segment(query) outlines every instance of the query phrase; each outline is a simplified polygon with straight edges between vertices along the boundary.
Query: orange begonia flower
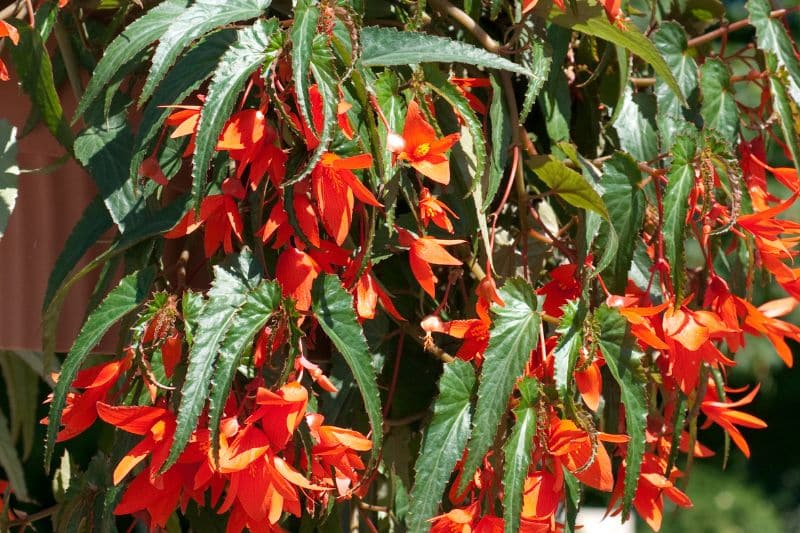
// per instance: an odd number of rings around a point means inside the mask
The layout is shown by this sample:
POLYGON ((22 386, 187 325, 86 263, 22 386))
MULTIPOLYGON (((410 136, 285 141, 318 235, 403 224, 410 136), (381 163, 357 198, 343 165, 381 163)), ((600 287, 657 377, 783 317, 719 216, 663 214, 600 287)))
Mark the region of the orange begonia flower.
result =
MULTIPOLYGON (((267 220, 257 233, 266 244, 274 235, 275 239, 272 245, 273 249, 278 249, 288 243, 290 238, 294 237, 294 244, 302 250, 305 246, 304 241, 297 236, 295 230, 290 224, 288 214, 285 209, 284 200, 279 199, 270 212, 267 220)), ((292 198, 294 213, 298 225, 306 240, 314 247, 320 247, 320 238, 317 215, 306 194, 304 184, 300 183, 294 187, 292 198)))
POLYGON ((430 221, 437 226, 446 231, 452 234, 454 231, 453 225, 448 216, 449 215, 459 219, 459 217, 446 205, 431 194, 428 188, 424 187, 420 190, 419 201, 419 208, 421 221, 426 229, 430 221))
POLYGON ((437 280, 430 265, 434 264, 439 265, 460 266, 462 262, 448 253, 443 247, 464 243, 464 240, 447 240, 437 239, 429 236, 419 237, 401 227, 396 227, 400 244, 409 248, 409 262, 413 274, 427 294, 435 299, 435 284, 437 280))
POLYGON ((580 293, 580 283, 576 276, 577 269, 577 265, 573 264, 564 264, 556 267, 549 273, 551 280, 535 291, 537 294, 546 296, 543 306, 543 311, 550 316, 561 317, 563 314, 562 306, 572 299, 576 298, 580 293))
POLYGON ((357 281, 352 278, 357 274, 361 264, 359 260, 351 260, 348 265, 342 277, 344 284, 349 287, 354 285, 352 291, 355 298, 355 306, 359 319, 374 319, 378 302, 393 317, 398 320, 404 320, 394 305, 390 296, 381 285, 372 272, 372 264, 367 264, 357 281))
POLYGON ((297 310, 308 311, 311 305, 311 291, 314 281, 323 270, 310 254, 290 246, 281 253, 277 260, 275 276, 281 286, 283 295, 295 299, 297 310))
MULTIPOLYGON (((17 29, 12 25, 0 19, 0 39, 5 37, 9 38, 14 45, 17 45, 19 40, 19 35, 17 29)), ((7 81, 9 78, 8 70, 2 60, 0 60, 0 80, 7 81)))
MULTIPOLYGON (((633 504, 637 512, 654 531, 659 531, 663 516, 663 496, 667 496, 675 504, 682 507, 693 507, 690 498, 674 485, 674 480, 682 475, 678 469, 673 467, 668 479, 663 475, 667 466, 666 461, 650 453, 645 453, 642 464, 633 504)), ((618 476, 618 481, 614 489, 609 506, 610 510, 622 496, 624 488, 625 468, 623 463, 618 476)), ((621 512, 621 506, 611 514, 615 515, 621 512)))
MULTIPOLYGON (((83 392, 68 392, 66 400, 66 406, 62 412, 61 423, 63 427, 57 436, 56 442, 61 442, 73 438, 87 429, 96 421, 98 415, 97 408, 98 402, 105 400, 119 378, 130 367, 133 355, 132 350, 127 350, 124 358, 106 363, 93 366, 80 371, 71 384, 72 389, 83 389, 83 392)), ((41 422, 46 425, 49 419, 45 418, 41 422)), ((52 394, 48 397, 48 401, 52 401, 52 394)))
POLYGON ((377 207, 383 206, 354 174, 351 170, 369 168, 372 164, 372 157, 368 154, 342 158, 335 154, 329 152, 324 154, 311 173, 313 196, 324 227, 328 233, 339 246, 343 243, 349 232, 352 221, 355 197, 363 203, 377 207))
POLYGON ((445 185, 449 184, 450 178, 449 159, 444 155, 459 139, 460 135, 456 133, 437 139, 434 128, 425 120, 416 101, 412 101, 408 107, 404 128, 402 136, 403 141, 399 147, 393 147, 397 153, 398 159, 405 161, 422 174, 436 182, 445 185))
POLYGON ((183 158, 194 154, 195 142, 202 106, 198 105, 172 105, 161 107, 178 109, 179 110, 169 115, 165 121, 165 125, 175 127, 170 136, 172 138, 177 138, 189 135, 190 140, 183 154, 183 158))
POLYGON ((211 257, 221 246, 226 254, 233 253, 233 242, 232 235, 242 242, 243 225, 236 199, 241 199, 245 196, 240 184, 230 178, 223 185, 223 194, 219 194, 208 196, 202 200, 199 216, 194 210, 190 210, 177 224, 172 230, 164 234, 165 238, 173 239, 182 237, 192 233, 200 227, 205 225, 204 244, 205 257, 211 257))
POLYGON ((144 406, 114 406, 99 402, 97 406, 97 412, 102 420, 124 431, 145 437, 124 456, 113 472, 113 481, 115 485, 120 483, 125 476, 137 465, 149 456, 153 456, 151 463, 151 472, 158 472, 166 459, 173 439, 176 423, 174 414, 163 408, 144 406))
POLYGON ((246 168, 250 168, 249 181, 251 189, 255 190, 265 175, 268 175, 274 186, 279 187, 284 180, 286 165, 288 158, 287 154, 277 146, 277 132, 267 123, 265 115, 261 110, 247 109, 235 114, 231 117, 224 128, 217 145, 215 149, 228 151, 231 158, 238 163, 236 175, 240 180, 246 168))
POLYGON ((311 452, 312 463, 311 468, 312 476, 328 485, 335 486, 340 496, 347 496, 359 479, 358 471, 363 470, 365 466, 357 453, 372 450, 372 441, 357 431, 322 424, 324 420, 323 416, 318 414, 309 414, 307 420, 311 435, 315 442, 311 452))
POLYGON ((722 401, 718 398, 716 388, 713 380, 709 380, 706 395, 701 405, 701 409, 708 419, 702 427, 707 429, 713 421, 724 429, 746 457, 750 456, 749 446, 736 426, 758 429, 766 428, 767 424, 757 417, 732 409, 750 404, 759 390, 760 385, 756 386, 749 394, 735 402, 722 401))

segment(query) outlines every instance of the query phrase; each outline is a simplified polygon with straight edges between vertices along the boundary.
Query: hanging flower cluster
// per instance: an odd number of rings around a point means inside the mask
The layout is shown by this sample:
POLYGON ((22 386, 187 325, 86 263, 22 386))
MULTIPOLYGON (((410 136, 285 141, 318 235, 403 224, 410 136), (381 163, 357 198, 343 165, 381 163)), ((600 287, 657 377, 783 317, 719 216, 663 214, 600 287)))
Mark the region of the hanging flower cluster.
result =
MULTIPOLYGON (((765 0, 748 0, 757 47, 704 54, 715 33, 688 38, 683 28, 654 12, 652 40, 626 18, 619 1, 584 3, 494 2, 465 11, 445 0, 430 0, 431 8, 398 6, 390 25, 356 2, 296 1, 290 18, 263 0, 243 0, 237 9, 199 0, 186 9, 166 1, 129 26, 100 61, 80 108, 88 127, 75 143, 75 155, 96 175, 103 202, 121 231, 102 259, 124 258, 124 277, 92 310, 64 364, 49 402, 47 462, 56 446, 101 423, 119 445, 104 510, 158 532, 198 507, 219 516, 229 532, 290 530, 331 524, 373 531, 576 531, 582 496, 589 490, 605 498, 608 520, 627 520, 633 511, 654 530, 661 528, 666 503, 691 508, 686 486, 693 462, 712 456, 707 432, 720 431, 748 458, 748 434, 767 425, 748 411, 761 386, 731 387, 728 375, 753 337, 765 338, 788 367, 800 330, 790 319, 800 300, 800 226, 790 215, 800 192, 800 151, 784 80, 800 71, 790 38, 777 59, 764 46, 764 26, 775 36, 783 29, 765 0), (101 91, 118 89, 114 72, 137 72, 133 57, 121 59, 128 38, 137 58, 158 40, 143 83, 130 83, 139 106, 101 91), (88 354, 117 321, 122 324, 121 356, 88 365, 88 354), (628 82, 632 54, 649 61, 647 77, 628 82), (763 94, 755 108, 734 97, 740 83, 763 94), (486 50, 461 41, 451 23, 462 24, 486 50), (730 74, 739 61, 755 69, 745 77, 730 74), (767 151, 795 163, 767 164, 767 151), (125 186, 101 173, 121 170, 125 186), (477 23, 494 20, 489 33, 477 23), (686 72, 668 68, 680 60, 686 72)), ((46 302, 46 317, 56 317, 63 293, 46 302)), ((15 27, 2 24, 0 36, 16 39, 15 27)), ((115 262, 98 285, 111 284, 115 262)))

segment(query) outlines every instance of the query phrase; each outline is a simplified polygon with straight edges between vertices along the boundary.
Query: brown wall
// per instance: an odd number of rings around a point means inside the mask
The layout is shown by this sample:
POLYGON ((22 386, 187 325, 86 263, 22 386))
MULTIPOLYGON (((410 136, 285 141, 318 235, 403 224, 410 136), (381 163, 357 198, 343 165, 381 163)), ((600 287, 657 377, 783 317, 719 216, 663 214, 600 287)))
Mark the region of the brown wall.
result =
MULTIPOLYGON (((72 228, 96 192, 91 179, 79 165, 72 160, 48 174, 33 173, 20 175, 19 194, 4 237, 0 241, 0 348, 41 350, 41 309, 48 276, 72 228)), ((79 330, 96 277, 91 276, 72 287, 60 318, 57 341, 57 351, 67 351, 79 330)), ((23 169, 41 168, 51 164, 65 153, 44 127, 39 126, 19 141, 18 166, 23 169)), ((10 64, 6 61, 11 71, 11 80, 0 83, 0 117, 9 121, 22 131, 30 109, 30 103, 19 87, 10 64)), ((75 104, 71 91, 65 86, 60 89, 61 98, 67 117, 71 117, 75 104)), ((104 249, 102 243, 95 246, 88 255, 95 255, 104 249)))

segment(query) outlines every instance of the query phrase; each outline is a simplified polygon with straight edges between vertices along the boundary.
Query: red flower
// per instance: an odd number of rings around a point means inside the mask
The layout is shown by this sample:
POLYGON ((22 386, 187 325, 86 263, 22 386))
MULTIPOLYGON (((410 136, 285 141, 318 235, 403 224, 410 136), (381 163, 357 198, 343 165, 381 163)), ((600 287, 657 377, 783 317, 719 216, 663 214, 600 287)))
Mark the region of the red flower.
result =
POLYGON ((450 82, 454 84, 459 91, 467 100, 471 108, 477 113, 486 115, 487 111, 487 108, 483 101, 470 91, 473 88, 487 88, 491 86, 489 78, 467 78, 451 77, 450 82))
POLYGON ((157 473, 167 458, 174 434, 176 424, 174 415, 170 412, 163 408, 144 406, 113 406, 101 402, 97 403, 97 412, 102 420, 124 431, 145 437, 125 455, 115 469, 113 475, 113 481, 116 486, 133 468, 149 456, 153 456, 151 463, 151 471, 157 473))
POLYGON ((601 368, 603 361, 596 357, 591 363, 581 370, 576 369, 574 373, 575 382, 578 390, 585 404, 593 411, 597 411, 600 402, 600 398, 602 391, 602 379, 601 368))
POLYGON ((354 197, 363 203, 377 207, 383 206, 352 172, 352 170, 369 168, 372 164, 372 157, 368 154, 342 158, 333 153, 325 153, 320 161, 312 171, 312 193, 325 229, 339 246, 343 243, 350 229, 354 206, 354 197))
POLYGON ((275 451, 282 450, 287 444, 295 431, 303 420, 308 402, 308 390, 297 382, 289 382, 276 392, 259 386, 256 397, 256 403, 259 407, 247 418, 246 423, 251 424, 258 421, 262 421, 262 425, 270 448, 275 451))
POLYGON ((384 289, 372 273, 372 265, 367 265, 358 280, 354 283, 353 277, 355 276, 360 266, 360 262, 356 260, 352 260, 349 264, 342 277, 343 281, 347 287, 354 285, 353 291, 355 298, 356 309, 359 319, 373 319, 379 302, 386 311, 388 313, 397 320, 404 320, 394 305, 389 294, 384 289))
MULTIPOLYGON (((70 387, 74 389, 84 389, 83 392, 69 392, 66 399, 66 406, 62 412, 61 423, 64 427, 58 434, 56 442, 61 442, 73 438, 87 429, 94 423, 98 416, 97 409, 98 402, 105 400, 109 392, 123 373, 130 367, 133 355, 132 350, 127 350, 124 358, 88 368, 79 372, 70 387)), ((41 422, 46 425, 49 419, 45 418, 41 422)), ((52 401, 52 394, 48 397, 48 401, 52 401)))
MULTIPOLYGON (((8 37, 14 45, 18 45, 19 37, 18 32, 16 28, 3 20, 0 20, 0 39, 8 37)), ((0 60, 0 80, 6 81, 10 78, 6 67, 2 60, 0 60)))
POLYGON ((431 221, 437 226, 452 234, 454 231, 453 225, 448 216, 449 214, 457 219, 460 218, 445 204, 436 197, 431 195, 428 188, 424 187, 420 190, 419 205, 420 217, 425 228, 431 221))
MULTIPOLYGON (((170 136, 172 138, 177 138, 190 135, 190 140, 183 154, 183 158, 189 156, 194 152, 196 135, 200 117, 202 106, 196 105, 174 105, 162 107, 180 109, 169 115, 165 121, 166 125, 176 127, 170 136)), ((204 97, 198 97, 203 101, 204 97)))
POLYGON ((366 468, 359 456, 359 452, 369 451, 372 447, 372 442, 359 432, 353 430, 323 425, 324 417, 318 414, 309 414, 307 420, 311 435, 315 442, 311 452, 312 462, 311 470, 314 478, 319 480, 326 485, 335 486, 340 496, 344 496, 350 493, 352 486, 358 482, 360 474, 358 472, 366 468))
POLYGON ((430 533, 502 533, 504 530, 504 523, 503 519, 492 515, 480 516, 480 501, 475 501, 466 507, 453 509, 446 513, 435 517, 430 520, 431 524, 430 533))
POLYGON ((419 237, 400 227, 396 227, 399 240, 401 246, 409 247, 409 262, 413 274, 426 293, 435 299, 435 284, 437 280, 430 265, 434 264, 439 265, 460 266, 462 262, 448 253, 443 247, 464 243, 464 240, 446 240, 438 239, 428 236, 419 237))
MULTIPOLYGON (((681 507, 692 507, 691 499, 674 485, 674 480, 682 475, 678 469, 673 467, 668 479, 663 474, 667 466, 665 460, 645 452, 633 504, 637 512, 654 531, 659 531, 663 516, 663 497, 667 496, 672 502, 681 507)), ((610 510, 623 494, 625 473, 625 467, 624 462, 618 475, 618 481, 614 489, 609 506, 610 510)), ((611 514, 615 515, 622 511, 620 507, 611 514)))
POLYGON ((230 118, 223 131, 216 147, 217 150, 227 150, 231 158, 238 162, 236 175, 240 180, 245 169, 249 167, 249 182, 252 189, 256 189, 265 175, 268 174, 272 183, 278 188, 285 177, 285 170, 288 157, 285 152, 277 146, 277 132, 267 123, 265 115, 261 110, 247 109, 235 114, 230 118))
POLYGON ((210 257, 222 246, 224 253, 229 254, 233 252, 233 244, 232 235, 236 237, 241 243, 242 239, 243 224, 236 201, 244 198, 244 191, 241 184, 229 178, 223 184, 223 194, 211 195, 202 200, 199 217, 194 210, 190 210, 178 223, 173 229, 166 233, 163 237, 172 239, 182 237, 192 233, 200 227, 205 225, 204 248, 206 257, 210 257))
POLYGON ((449 160, 444 154, 457 142, 460 136, 456 133, 437 139, 434 128, 425 120, 416 101, 412 101, 408 107, 402 138, 401 146, 392 147, 392 151, 397 152, 398 159, 406 161, 421 174, 443 185, 449 184, 450 178, 449 160))
POLYGON ((297 309, 301 311, 309 311, 311 304, 311 292, 314 281, 323 270, 310 254, 293 247, 288 247, 278 256, 275 275, 282 288, 282 294, 295 300, 297 309))
POLYGON ((470 361, 475 360, 479 366, 489 342, 489 328, 492 323, 488 320, 478 319, 456 320, 442 323, 437 317, 435 320, 427 319, 423 322, 423 328, 428 335, 432 332, 444 333, 455 338, 464 339, 464 341, 456 354, 457 357, 466 361, 470 361))
POLYGON ((717 394, 714 382, 710 379, 705 397, 701 405, 701 410, 709 418, 703 426, 703 430, 710 426, 712 422, 717 424, 725 430, 740 450, 749 458, 750 454, 749 446, 736 426, 758 429, 766 428, 767 424, 760 419, 749 414, 734 410, 733 408, 751 404, 761 385, 756 386, 750 393, 736 402, 720 401, 717 394))
MULTIPOLYGON (((577 427, 575 423, 570 420, 563 420, 553 416, 550 421, 550 434, 548 440, 548 448, 557 463, 565 467, 583 483, 598 490, 605 491, 611 491, 614 485, 610 456, 601 442, 594 445, 588 432, 577 427)), ((626 442, 628 437, 599 433, 596 437, 599 441, 618 442, 626 442)), ((556 466, 554 470, 560 470, 560 466, 556 466)))
MULTIPOLYGON (((275 250, 282 247, 293 237, 295 245, 302 249, 304 245, 302 239, 298 238, 289 220, 284 204, 284 200, 279 199, 271 210, 267 220, 258 233, 264 243, 268 242, 275 234, 275 239, 272 246, 275 250)), ((320 239, 317 216, 312 205, 306 194, 305 184, 301 183, 294 187, 292 198, 294 213, 299 227, 310 244, 315 247, 320 247, 320 239)))
POLYGON ((576 298, 580 293, 580 285, 579 281, 576 277, 577 265, 573 264, 567 264, 556 267, 549 273, 551 280, 535 291, 537 294, 546 296, 543 306, 543 311, 550 316, 561 317, 563 314, 561 307, 570 300, 576 298))
MULTIPOLYGON (((309 87, 309 100, 311 116, 313 123, 313 127, 317 132, 321 132, 323 128, 324 118, 322 97, 316 84, 309 87)), ((340 88, 340 100, 337 106, 337 123, 346 138, 351 140, 354 136, 354 132, 347 113, 352 105, 343 100, 343 94, 340 88)), ((302 131, 306 142, 307 147, 311 150, 315 149, 319 144, 319 139, 317 133, 310 128, 306 123, 295 118, 296 123, 302 131)))

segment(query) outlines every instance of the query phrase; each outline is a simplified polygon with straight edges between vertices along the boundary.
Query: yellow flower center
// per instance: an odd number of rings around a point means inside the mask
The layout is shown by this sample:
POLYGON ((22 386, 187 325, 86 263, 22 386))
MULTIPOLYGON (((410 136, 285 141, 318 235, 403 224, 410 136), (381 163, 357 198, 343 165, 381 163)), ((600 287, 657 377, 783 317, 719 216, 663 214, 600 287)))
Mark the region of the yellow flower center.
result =
POLYGON ((425 156, 429 153, 430 149, 430 143, 424 143, 417 146, 414 150, 413 154, 415 158, 421 158, 425 156))

